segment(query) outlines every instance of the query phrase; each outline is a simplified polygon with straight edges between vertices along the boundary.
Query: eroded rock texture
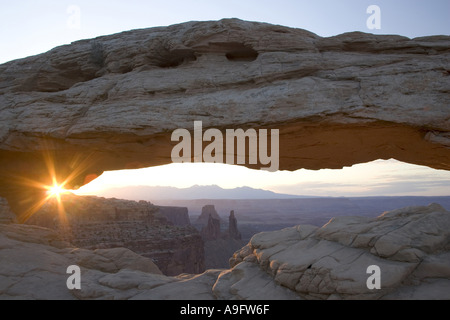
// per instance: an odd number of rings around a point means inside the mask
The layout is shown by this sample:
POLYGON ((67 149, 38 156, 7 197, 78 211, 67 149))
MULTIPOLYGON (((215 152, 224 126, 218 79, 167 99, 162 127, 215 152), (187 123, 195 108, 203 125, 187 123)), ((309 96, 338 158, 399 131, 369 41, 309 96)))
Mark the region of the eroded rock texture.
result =
POLYGON ((363 217, 342 217, 332 220, 321 228, 305 225, 255 235, 247 245, 237 252, 231 260, 231 268, 226 270, 210 270, 198 275, 183 274, 176 277, 163 276, 150 259, 143 257, 123 248, 89 250, 74 248, 52 230, 30 225, 0 224, 0 299, 188 299, 261 299, 265 300, 284 299, 450 299, 450 213, 438 205, 434 204, 427 207, 412 207, 388 212, 374 219, 363 217), (66 286, 67 275, 66 270, 69 265, 81 266, 81 290, 68 290, 66 286), (366 272, 369 265, 379 265, 381 272, 381 289, 368 289, 366 283, 369 276, 366 272))
POLYGON ((205 259, 202 239, 199 233, 193 226, 176 226, 164 216, 169 213, 174 218, 185 211, 169 207, 159 207, 145 201, 134 201, 114 199, 108 199, 90 196, 76 196, 71 194, 61 195, 61 204, 55 199, 51 199, 29 219, 27 223, 53 229, 57 231, 62 239, 79 248, 92 249, 118 248, 124 247, 147 258, 151 258, 162 272, 167 275, 177 275, 183 273, 199 274, 205 271, 205 259))
MULTIPOLYGON (((410 39, 399 36, 374 35, 355 32, 328 38, 322 38, 308 31, 260 23, 228 19, 219 21, 191 22, 165 27, 130 31, 62 46, 40 55, 6 63, 0 66, 0 196, 6 197, 22 222, 32 214, 33 206, 42 195, 42 184, 50 185, 54 174, 59 182, 66 181, 69 188, 83 185, 106 170, 145 167, 171 163, 171 149, 177 143, 169 141, 172 131, 178 128, 193 129, 194 120, 202 121, 204 129, 271 128, 280 130, 280 170, 336 168, 378 159, 394 158, 402 161, 448 170, 450 166, 450 116, 448 107, 450 99, 450 36, 438 36, 410 39)), ((249 166, 259 168, 259 164, 249 166)))
MULTIPOLYGON (((313 226, 303 225, 278 231, 257 234, 251 240, 249 244, 234 255, 230 262, 232 269, 223 273, 215 285, 223 297, 232 297, 237 293, 227 289, 242 280, 244 274, 249 273, 248 277, 264 277, 268 274, 273 281, 307 299, 450 299, 450 213, 437 204, 433 204, 427 207, 411 207, 384 213, 375 219, 355 216, 334 218, 321 228, 313 226), (381 271, 381 289, 368 289, 367 280, 372 273, 367 273, 368 266, 377 265, 381 271)), ((248 288, 243 288, 243 298, 249 294, 248 288)))
POLYGON ((99 291, 92 287, 91 283, 94 278, 98 283, 107 284, 105 276, 116 274, 122 270, 130 272, 150 274, 160 278, 163 274, 152 261, 133 252, 128 249, 122 248, 90 250, 75 248, 68 243, 62 240, 56 232, 39 226, 11 224, 0 224, 0 299, 74 299, 77 293, 68 289, 66 284, 69 274, 65 273, 70 265, 78 265, 81 269, 81 286, 83 293, 91 298, 108 298, 121 296, 120 292, 109 287, 105 290, 99 291), (82 279, 86 277, 92 280, 86 282, 82 279))

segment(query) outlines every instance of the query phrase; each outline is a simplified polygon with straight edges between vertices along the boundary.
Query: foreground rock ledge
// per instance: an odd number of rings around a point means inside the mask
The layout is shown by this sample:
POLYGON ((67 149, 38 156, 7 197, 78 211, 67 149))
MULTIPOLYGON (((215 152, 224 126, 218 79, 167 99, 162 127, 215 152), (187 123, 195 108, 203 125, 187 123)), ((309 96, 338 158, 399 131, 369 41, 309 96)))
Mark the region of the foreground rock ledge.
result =
POLYGON ((0 196, 6 197, 21 221, 25 220, 31 203, 41 196, 38 190, 30 189, 29 181, 51 185, 53 170, 59 182, 67 180, 67 188, 79 187, 107 170, 147 167, 171 163, 171 132, 178 128, 193 129, 194 120, 202 120, 204 129, 273 128, 280 130, 280 170, 336 168, 374 160, 394 158, 401 161, 450 170, 450 116, 448 106, 450 99, 450 36, 436 36, 411 39, 400 36, 377 35, 354 32, 324 39, 308 31, 261 23, 226 19, 221 21, 191 22, 165 27, 135 30, 73 43, 36 56, 0 64, 0 196))
POLYGON ((123 248, 95 250, 72 249, 69 244, 59 240, 54 232, 44 228, 28 225, 0 224, 0 299, 214 299, 446 299, 450 299, 450 213, 435 203, 426 207, 412 207, 388 212, 374 219, 362 217, 342 217, 333 219, 321 228, 306 225, 254 235, 249 244, 233 255, 230 270, 209 270, 199 275, 184 274, 176 277, 163 276, 151 261, 123 248), (81 267, 81 290, 67 290, 66 285, 66 268, 74 263, 81 267), (379 265, 381 272, 381 290, 369 290, 365 284, 369 276, 366 272, 368 265, 379 265))

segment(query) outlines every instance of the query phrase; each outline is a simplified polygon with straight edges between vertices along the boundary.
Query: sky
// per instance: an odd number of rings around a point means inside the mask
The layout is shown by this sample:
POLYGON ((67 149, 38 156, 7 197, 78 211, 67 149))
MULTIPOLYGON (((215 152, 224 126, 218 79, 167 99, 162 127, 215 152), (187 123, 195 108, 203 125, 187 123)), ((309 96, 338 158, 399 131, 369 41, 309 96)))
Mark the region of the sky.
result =
POLYGON ((48 51, 54 47, 75 41, 134 29, 168 25, 195 20, 218 20, 224 18, 239 18, 245 20, 265 22, 306 29, 321 36, 331 36, 346 32, 357 31, 385 34, 398 34, 412 38, 425 35, 449 34, 450 30, 450 0, 330 0, 229 0, 225 1, 207 0, 176 1, 172 0, 157 1, 131 0, 85 1, 65 0, 22 0, 18 1, 0 1, 0 63, 48 51), (367 9, 371 4, 380 7, 381 29, 368 29, 367 21, 372 14, 367 14, 367 9))
MULTIPOLYGON (((163 26, 195 20, 218 20, 224 18, 239 18, 245 20, 264 22, 305 29, 325 37, 353 31, 359 31, 380 34, 399 34, 410 38, 432 35, 450 35, 450 0, 444 0, 317 0, 313 1, 293 0, 234 0, 220 1, 210 0, 170 1, 112 0, 106 1, 23 0, 19 1, 2 1, 0 5, 0 63, 41 53, 74 41, 135 29, 163 26), (378 7, 379 11, 367 11, 372 4, 378 7)), ((196 184, 200 185, 215 184, 225 188, 247 186, 292 194, 334 196, 400 195, 450 195, 450 172, 406 164, 393 160, 379 160, 366 164, 360 164, 341 170, 323 170, 317 171, 299 170, 295 172, 269 172, 219 164, 174 164, 137 171, 108 172, 81 189, 80 193, 93 194, 98 190, 113 185, 170 185, 178 187, 188 187, 196 184)))
POLYGON ((341 197, 376 196, 450 196, 450 173, 442 170, 434 170, 427 167, 407 164, 392 159, 390 160, 377 160, 369 163, 359 164, 339 170, 325 169, 316 171, 303 169, 292 172, 286 171, 271 172, 262 170, 251 170, 244 167, 224 164, 207 164, 199 163, 173 164, 137 170, 123 170, 116 172, 106 172, 95 180, 78 190, 77 194, 93 194, 100 193, 106 196, 107 192, 100 192, 105 188, 111 188, 129 185, 173 186, 180 188, 188 188, 194 184, 201 185, 218 185, 223 188, 228 189, 244 186, 287 194, 311 196, 341 197))

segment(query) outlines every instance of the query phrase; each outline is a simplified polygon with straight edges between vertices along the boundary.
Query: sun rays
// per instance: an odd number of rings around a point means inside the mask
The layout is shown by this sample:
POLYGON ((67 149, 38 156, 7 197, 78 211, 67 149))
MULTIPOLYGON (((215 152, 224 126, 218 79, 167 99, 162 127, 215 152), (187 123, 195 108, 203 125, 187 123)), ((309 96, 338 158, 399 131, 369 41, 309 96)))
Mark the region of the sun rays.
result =
POLYGON ((64 188, 65 184, 58 184, 56 180, 56 178, 54 178, 53 185, 49 186, 44 186, 44 187, 47 191, 47 193, 49 197, 50 198, 54 197, 55 198, 59 201, 61 200, 61 195, 64 194, 70 193, 70 190, 68 190, 64 188))
POLYGON ((66 153, 58 154, 53 150, 58 150, 51 143, 42 141, 40 146, 42 158, 35 161, 42 161, 44 170, 41 172, 30 172, 29 176, 26 171, 22 171, 20 175, 11 175, 10 182, 19 188, 18 190, 22 209, 18 213, 19 221, 23 223, 28 220, 46 204, 57 205, 60 223, 67 223, 66 213, 63 202, 63 195, 73 193, 69 190, 85 184, 87 177, 93 176, 92 169, 94 163, 93 154, 78 152, 69 155, 66 153))
MULTIPOLYGON (((56 200, 56 204, 58 208, 58 214, 59 222, 65 224, 67 223, 67 218, 65 209, 61 197, 63 194, 67 194, 71 193, 70 191, 65 189, 64 187, 66 183, 58 184, 55 177, 51 177, 53 178, 53 185, 49 186, 44 186, 44 189, 48 190, 47 191, 47 195, 44 199, 43 205, 44 204, 53 199, 56 200)), ((39 210, 40 206, 38 209, 39 210)))
POLYGON ((53 185, 53 186, 48 188, 48 194, 57 198, 60 198, 60 195, 65 193, 69 192, 69 191, 65 189, 60 185, 53 185))

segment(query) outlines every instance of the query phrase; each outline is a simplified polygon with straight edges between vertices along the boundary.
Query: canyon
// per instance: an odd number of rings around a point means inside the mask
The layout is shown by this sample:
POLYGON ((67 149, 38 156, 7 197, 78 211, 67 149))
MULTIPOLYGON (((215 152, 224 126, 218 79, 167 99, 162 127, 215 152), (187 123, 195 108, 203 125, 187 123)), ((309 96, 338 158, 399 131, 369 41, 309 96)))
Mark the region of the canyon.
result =
POLYGON ((124 248, 86 249, 74 247, 53 230, 33 225, 0 222, 0 299, 82 299, 187 300, 225 300, 248 299, 252 300, 371 299, 449 299, 450 287, 450 213, 437 204, 422 207, 412 207, 386 212, 376 218, 360 217, 341 217, 333 219, 321 227, 302 225, 276 231, 260 233, 256 235, 230 259, 230 267, 226 269, 210 269, 200 274, 163 275, 153 261, 124 248), (67 275, 66 270, 69 265, 78 265, 81 269, 81 290, 69 290, 66 286, 67 275), (374 290, 366 286, 367 276, 366 269, 372 265, 377 265, 381 271, 381 288, 374 290))
MULTIPOLYGON (((224 135, 227 129, 279 130, 279 170, 339 168, 378 159, 392 159, 450 171, 450 116, 448 106, 450 99, 450 36, 439 35, 412 39, 396 35, 377 35, 355 32, 324 38, 305 30, 235 19, 224 19, 219 21, 193 21, 171 26, 136 30, 76 42, 55 48, 45 53, 0 65, 0 198, 0 264, 0 299, 349 299, 450 299, 450 212, 437 203, 380 212, 375 216, 352 215, 335 217, 318 225, 304 224, 256 234, 234 253, 227 268, 202 270, 201 252, 192 252, 183 245, 202 241, 199 231, 187 224, 185 209, 171 215, 144 201, 131 204, 120 200, 106 210, 85 210, 103 199, 66 200, 62 211, 57 200, 48 201, 47 188, 57 182, 66 188, 77 189, 109 170, 141 168, 171 163, 171 152, 176 144, 171 139, 171 133, 180 128, 190 128, 195 121, 201 121, 205 130, 215 128, 224 135), (82 285, 80 290, 68 290, 66 269, 70 264, 81 267, 82 285), (381 268, 381 289, 373 291, 366 286, 366 268, 375 264, 381 268), (129 245, 144 255, 123 247, 129 245), (191 254, 196 262, 185 262, 191 254), (100 246, 90 239, 103 240, 100 246)), ((244 163, 251 169, 265 168, 259 159, 256 164, 244 163)))
POLYGON ((165 275, 177 275, 183 273, 199 274, 205 270, 204 244, 200 235, 195 228, 190 225, 187 213, 187 208, 163 207, 157 206, 145 201, 135 201, 103 198, 91 196, 78 196, 71 194, 62 194, 60 202, 55 198, 49 199, 26 223, 56 230, 62 240, 72 244, 77 247, 86 249, 127 248, 138 254, 151 259, 165 275))
POLYGON ((238 228, 238 222, 235 216, 234 210, 231 210, 228 217, 228 224, 226 225, 215 209, 214 205, 209 204, 202 207, 201 212, 197 219, 194 220, 193 226, 199 230, 204 242, 205 258, 205 265, 207 269, 228 268, 229 266, 229 259, 235 252, 246 244, 246 241, 242 239, 242 236, 238 228))

